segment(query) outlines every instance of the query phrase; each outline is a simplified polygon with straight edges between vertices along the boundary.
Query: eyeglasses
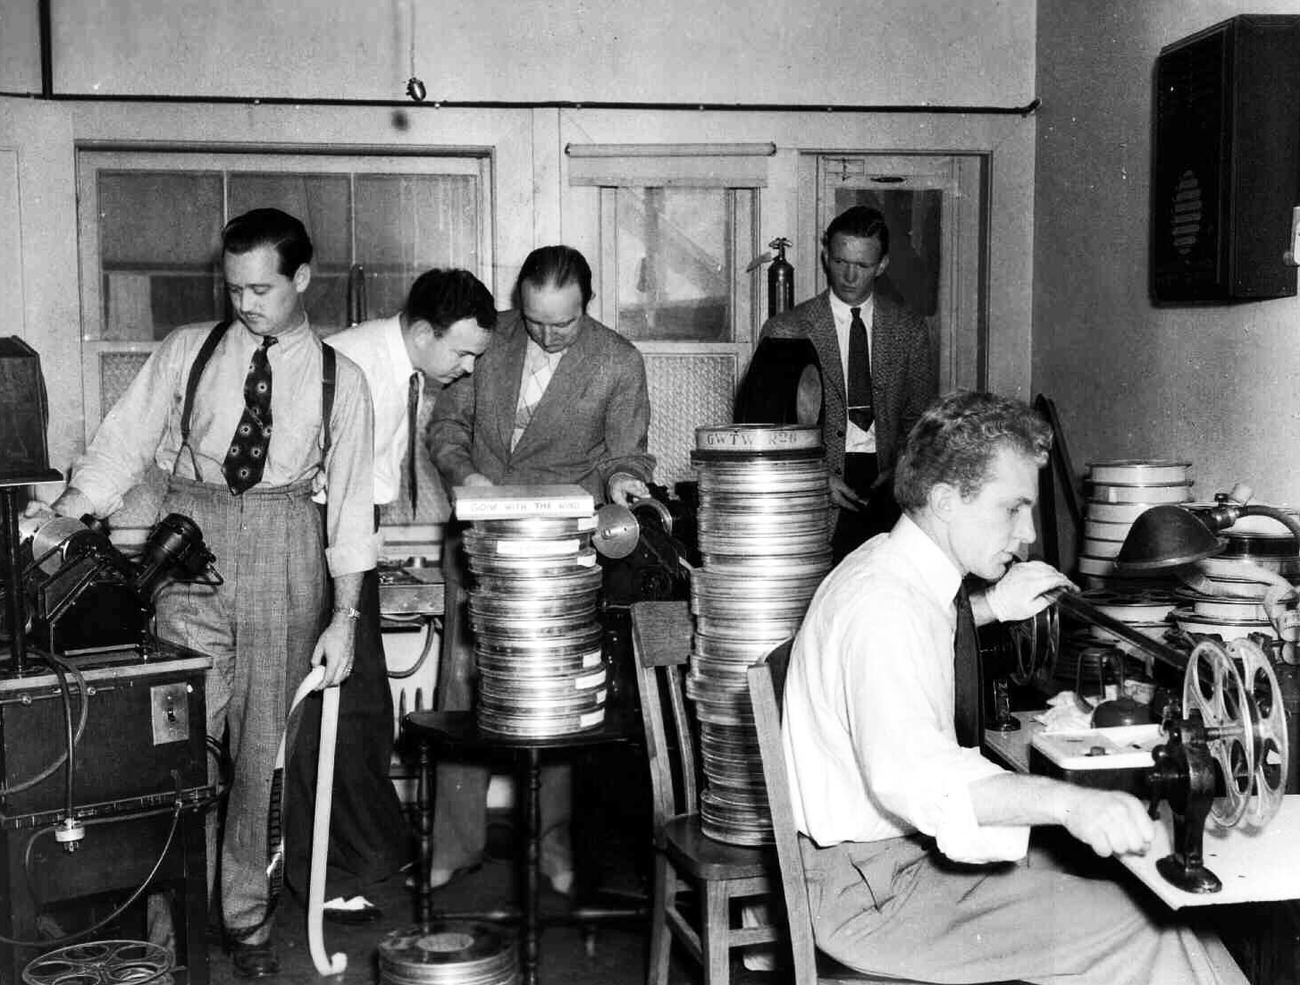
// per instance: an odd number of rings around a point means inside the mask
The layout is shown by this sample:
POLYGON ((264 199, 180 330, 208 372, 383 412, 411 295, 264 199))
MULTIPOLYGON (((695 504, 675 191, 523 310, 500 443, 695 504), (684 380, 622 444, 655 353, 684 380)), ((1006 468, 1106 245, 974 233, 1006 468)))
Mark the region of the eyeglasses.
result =
POLYGON ((864 263, 836 257, 829 257, 828 262, 833 265, 845 270, 849 270, 856 269, 863 272, 867 272, 879 267, 883 261, 883 258, 873 263, 864 263))

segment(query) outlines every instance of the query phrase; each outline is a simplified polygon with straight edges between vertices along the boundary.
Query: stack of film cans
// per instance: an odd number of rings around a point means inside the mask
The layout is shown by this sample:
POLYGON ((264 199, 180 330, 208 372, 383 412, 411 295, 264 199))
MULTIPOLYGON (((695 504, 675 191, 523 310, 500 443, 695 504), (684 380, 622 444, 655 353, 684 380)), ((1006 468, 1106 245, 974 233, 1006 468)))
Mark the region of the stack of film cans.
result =
POLYGON ((596 728, 604 722, 607 680, 598 610, 602 573, 590 542, 595 528, 594 502, 589 494, 577 486, 492 487, 490 496, 478 489, 457 490, 456 515, 472 521, 463 538, 472 580, 468 592, 468 608, 479 675, 477 721, 481 731, 515 737, 554 737, 596 728))
POLYGON ((772 842, 772 831, 747 684, 746 669, 798 630, 811 598, 832 564, 828 538, 829 486, 819 427, 813 426, 731 425, 697 429, 692 460, 699 483, 698 537, 702 564, 691 579, 695 632, 686 689, 700 724, 700 749, 705 782, 701 798, 701 828, 707 836, 730 844, 757 845, 772 842))
POLYGON ((1076 565, 1087 589, 1101 589, 1123 594, 1142 589, 1171 589, 1176 587, 1171 575, 1148 571, 1126 572, 1116 563, 1119 552, 1135 520, 1153 506, 1191 503, 1193 499, 1190 461, 1133 459, 1092 462, 1085 478, 1086 501, 1083 534, 1076 565))

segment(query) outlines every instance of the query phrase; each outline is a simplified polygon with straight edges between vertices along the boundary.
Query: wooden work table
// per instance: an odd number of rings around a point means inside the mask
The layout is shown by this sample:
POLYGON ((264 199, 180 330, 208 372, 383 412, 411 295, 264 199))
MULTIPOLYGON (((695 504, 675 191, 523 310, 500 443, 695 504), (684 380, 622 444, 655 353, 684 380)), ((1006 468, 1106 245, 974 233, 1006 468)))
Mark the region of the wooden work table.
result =
MULTIPOLYGON (((1206 828, 1203 847, 1205 863, 1224 883, 1221 892, 1204 894, 1189 893, 1170 884, 1156 871, 1156 861, 1171 852, 1173 824, 1167 804, 1161 804, 1155 839, 1149 852, 1141 856, 1125 856, 1119 861, 1171 908, 1244 903, 1253 903, 1300 899, 1300 795, 1286 795, 1280 810, 1265 828, 1253 831, 1244 827, 1218 828, 1211 819, 1206 828)), ((1010 732, 985 731, 984 749, 987 756, 1019 772, 1030 772, 1029 751, 1032 736, 1044 727, 1032 718, 1041 712, 1016 712, 1023 728, 1010 732)))

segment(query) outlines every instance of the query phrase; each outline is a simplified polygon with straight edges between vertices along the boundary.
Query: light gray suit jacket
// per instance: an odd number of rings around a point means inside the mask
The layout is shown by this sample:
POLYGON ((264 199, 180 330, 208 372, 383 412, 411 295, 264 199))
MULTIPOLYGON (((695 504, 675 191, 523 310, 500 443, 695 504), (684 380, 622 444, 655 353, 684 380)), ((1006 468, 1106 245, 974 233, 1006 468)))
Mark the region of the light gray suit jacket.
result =
POLYGON ((519 312, 503 313, 487 351, 479 358, 474 373, 447 386, 437 398, 427 434, 427 447, 438 471, 449 486, 459 486, 470 473, 481 473, 497 484, 538 484, 577 483, 591 492, 598 504, 604 502, 606 481, 615 472, 624 472, 650 482, 655 462, 647 449, 650 409, 644 363, 640 352, 625 339, 585 314, 578 338, 566 349, 529 424, 513 452, 510 447, 528 337, 519 312))

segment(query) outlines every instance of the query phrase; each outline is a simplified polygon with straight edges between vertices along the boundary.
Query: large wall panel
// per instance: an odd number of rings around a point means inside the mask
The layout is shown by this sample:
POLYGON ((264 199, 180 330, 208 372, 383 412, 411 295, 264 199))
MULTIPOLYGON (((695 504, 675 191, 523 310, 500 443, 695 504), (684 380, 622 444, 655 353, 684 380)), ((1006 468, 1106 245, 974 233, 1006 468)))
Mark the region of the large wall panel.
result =
POLYGON ((542 4, 505 0, 431 4, 408 0, 238 0, 171 0, 165 5, 119 0, 83 0, 53 6, 54 88, 60 94, 357 99, 401 99, 412 71, 424 80, 430 101, 605 102, 850 105, 1021 105, 1033 98, 1035 0, 809 0, 796 4, 670 0, 650 6, 635 0, 556 0, 542 4))

